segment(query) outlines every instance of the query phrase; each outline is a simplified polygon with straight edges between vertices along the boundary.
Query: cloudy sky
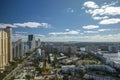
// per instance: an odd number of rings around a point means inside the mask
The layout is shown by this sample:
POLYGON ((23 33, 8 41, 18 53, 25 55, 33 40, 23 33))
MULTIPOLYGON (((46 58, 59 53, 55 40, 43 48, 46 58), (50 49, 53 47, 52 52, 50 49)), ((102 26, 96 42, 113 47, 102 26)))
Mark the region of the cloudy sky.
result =
POLYGON ((27 40, 27 35, 32 34, 36 35, 36 39, 40 38, 42 42, 43 41, 70 41, 89 42, 116 42, 120 41, 120 0, 90 0, 92 1, 84 0, 0 0, 0 27, 1 29, 6 27, 7 26, 11 26, 13 30, 13 41, 15 41, 21 38, 23 38, 26 42, 27 40))

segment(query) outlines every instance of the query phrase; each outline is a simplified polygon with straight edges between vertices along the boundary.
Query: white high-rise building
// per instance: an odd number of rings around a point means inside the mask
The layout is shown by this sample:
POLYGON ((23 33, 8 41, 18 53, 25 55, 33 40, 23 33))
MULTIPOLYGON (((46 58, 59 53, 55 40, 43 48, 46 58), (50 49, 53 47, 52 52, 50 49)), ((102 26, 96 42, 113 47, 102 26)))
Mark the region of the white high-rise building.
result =
POLYGON ((7 27, 4 29, 0 30, 0 69, 4 70, 6 65, 9 64, 7 63, 13 60, 12 55, 12 28, 11 27, 7 27))
POLYGON ((24 44, 24 53, 27 53, 29 50, 29 46, 24 44))
POLYGON ((40 47, 41 43, 40 39, 39 38, 36 42, 36 47, 40 47))
POLYGON ((19 39, 13 46, 13 58, 19 58, 23 56, 24 52, 24 44, 22 39, 19 39))

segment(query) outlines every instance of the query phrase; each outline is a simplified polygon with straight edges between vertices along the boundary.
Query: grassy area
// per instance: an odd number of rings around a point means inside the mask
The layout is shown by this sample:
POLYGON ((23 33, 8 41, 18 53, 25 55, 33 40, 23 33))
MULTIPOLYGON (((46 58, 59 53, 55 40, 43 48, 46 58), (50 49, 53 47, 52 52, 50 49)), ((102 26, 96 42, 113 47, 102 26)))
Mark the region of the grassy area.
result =
POLYGON ((102 62, 95 57, 96 56, 91 54, 87 53, 89 54, 82 54, 78 56, 80 59, 80 60, 84 60, 83 63, 84 64, 102 64, 102 62))

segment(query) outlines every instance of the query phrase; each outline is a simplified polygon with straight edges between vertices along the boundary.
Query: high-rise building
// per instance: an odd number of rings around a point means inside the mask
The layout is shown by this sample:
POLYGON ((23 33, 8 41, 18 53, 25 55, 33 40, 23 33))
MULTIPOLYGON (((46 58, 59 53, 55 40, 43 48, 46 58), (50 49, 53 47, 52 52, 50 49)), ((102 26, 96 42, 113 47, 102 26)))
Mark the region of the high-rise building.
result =
POLYGON ((8 62, 13 60, 12 55, 12 31, 11 27, 7 27, 4 29, 0 30, 0 69, 4 70, 6 65, 8 64, 8 62))
POLYGON ((8 53, 9 51, 8 57, 9 55, 8 59, 9 61, 13 61, 13 59, 12 55, 13 57, 12 52, 12 28, 11 27, 7 27, 6 30, 8 34, 8 53))
POLYGON ((24 45, 24 53, 27 53, 29 50, 29 46, 25 44, 24 45))
POLYGON ((29 49, 31 52, 34 48, 35 49, 36 46, 35 37, 34 35, 28 35, 28 43, 29 49))
POLYGON ((33 41, 35 38, 35 36, 33 35, 28 35, 28 39, 29 41, 33 41))
POLYGON ((36 42, 36 47, 40 47, 41 43, 39 38, 36 42))
POLYGON ((14 44, 13 49, 13 58, 19 58, 23 56, 24 52, 24 43, 22 39, 20 39, 14 44))

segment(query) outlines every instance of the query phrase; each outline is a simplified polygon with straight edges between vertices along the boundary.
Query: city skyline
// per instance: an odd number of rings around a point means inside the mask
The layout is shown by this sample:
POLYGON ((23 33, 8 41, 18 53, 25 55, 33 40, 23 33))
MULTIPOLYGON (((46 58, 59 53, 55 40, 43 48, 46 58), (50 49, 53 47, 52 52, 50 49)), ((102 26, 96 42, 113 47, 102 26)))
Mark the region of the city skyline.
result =
POLYGON ((120 22, 120 1, 116 0, 90 0, 75 0, 77 1, 71 0, 50 0, 52 1, 46 0, 35 0, 37 1, 31 0, 32 1, 26 0, 19 0, 21 1, 15 0, 10 1, 4 0, 5 1, 0 0, 0 8, 1 12, 0 17, 0 28, 4 28, 7 26, 11 26, 13 31, 13 41, 17 41, 18 39, 23 38, 26 42, 29 34, 34 34, 37 40, 39 37, 42 41, 63 42, 70 41, 89 42, 119 42, 120 40, 119 35, 120 37, 120 26, 119 28, 120 22))

